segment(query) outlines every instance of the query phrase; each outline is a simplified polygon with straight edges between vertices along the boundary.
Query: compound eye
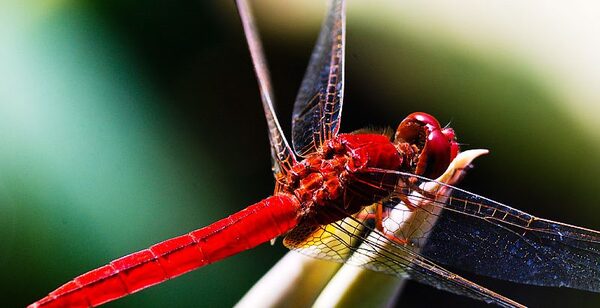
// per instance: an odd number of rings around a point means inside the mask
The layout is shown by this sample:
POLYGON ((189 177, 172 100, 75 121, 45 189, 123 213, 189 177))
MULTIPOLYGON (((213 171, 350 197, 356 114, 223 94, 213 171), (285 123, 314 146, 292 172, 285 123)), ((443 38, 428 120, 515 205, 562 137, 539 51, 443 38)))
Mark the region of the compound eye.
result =
POLYGON ((402 140, 409 143, 414 144, 418 141, 425 141, 426 136, 422 135, 428 131, 440 130, 439 122, 432 116, 426 113, 420 112, 416 112, 407 116, 399 125, 395 135, 395 140, 402 140))
POLYGON ((419 149, 416 167, 414 171, 417 175, 421 175, 430 178, 436 178, 444 172, 452 160, 458 154, 459 150, 458 144, 455 140, 455 132, 450 128, 441 129, 439 123, 433 116, 420 112, 409 114, 400 124, 396 132, 395 139, 396 144, 404 142, 415 146, 419 149))
POLYGON ((425 145, 418 158, 417 169, 414 171, 418 174, 426 177, 435 179, 443 173, 451 162, 451 144, 445 135, 438 129, 433 131, 429 132, 425 145))

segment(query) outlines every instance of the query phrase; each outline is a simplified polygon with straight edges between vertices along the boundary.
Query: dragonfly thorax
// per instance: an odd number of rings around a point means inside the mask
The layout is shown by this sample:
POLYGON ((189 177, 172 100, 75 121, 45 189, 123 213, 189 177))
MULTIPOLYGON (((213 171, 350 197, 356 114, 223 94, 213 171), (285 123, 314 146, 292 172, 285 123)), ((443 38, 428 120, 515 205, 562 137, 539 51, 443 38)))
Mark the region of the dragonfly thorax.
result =
POLYGON ((400 170, 405 158, 396 148, 387 136, 379 134, 342 134, 325 143, 322 148, 308 156, 302 161, 293 166, 288 175, 284 178, 282 190, 292 194, 298 198, 303 206, 304 217, 316 219, 320 223, 328 223, 357 212, 363 207, 386 197, 389 193, 379 179, 373 179, 367 169, 372 168, 394 170, 400 170))

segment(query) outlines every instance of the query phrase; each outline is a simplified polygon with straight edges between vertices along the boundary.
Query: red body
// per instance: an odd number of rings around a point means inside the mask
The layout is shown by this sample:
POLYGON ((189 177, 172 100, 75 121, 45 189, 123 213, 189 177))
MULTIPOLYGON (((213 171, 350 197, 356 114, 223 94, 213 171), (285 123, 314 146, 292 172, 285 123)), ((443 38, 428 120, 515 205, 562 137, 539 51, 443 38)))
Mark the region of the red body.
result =
POLYGON ((406 163, 414 160, 419 151, 407 153, 401 151, 399 145, 391 141, 389 137, 379 134, 342 134, 330 140, 317 151, 309 155, 303 161, 295 163, 288 174, 281 176, 277 195, 267 198, 209 226, 163 242, 141 251, 116 260, 107 265, 82 275, 64 285, 29 307, 83 307, 96 306, 127 295, 248 249, 287 233, 299 224, 317 226, 331 223, 356 213, 364 207, 386 197, 386 191, 382 189, 384 178, 377 178, 364 171, 369 168, 393 170, 408 170, 412 167, 406 163))

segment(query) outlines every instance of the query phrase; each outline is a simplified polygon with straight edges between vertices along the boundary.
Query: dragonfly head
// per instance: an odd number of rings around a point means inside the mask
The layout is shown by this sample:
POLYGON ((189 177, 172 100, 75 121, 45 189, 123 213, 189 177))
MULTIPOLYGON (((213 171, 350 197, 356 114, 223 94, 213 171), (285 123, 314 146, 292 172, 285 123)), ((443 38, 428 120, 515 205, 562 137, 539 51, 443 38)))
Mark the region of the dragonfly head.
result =
POLYGON ((418 112, 409 115, 401 122, 396 131, 394 139, 394 144, 398 150, 415 158, 408 161, 415 174, 435 179, 442 174, 459 152, 459 145, 456 140, 455 131, 451 128, 442 128, 437 120, 432 116, 426 113, 418 112))

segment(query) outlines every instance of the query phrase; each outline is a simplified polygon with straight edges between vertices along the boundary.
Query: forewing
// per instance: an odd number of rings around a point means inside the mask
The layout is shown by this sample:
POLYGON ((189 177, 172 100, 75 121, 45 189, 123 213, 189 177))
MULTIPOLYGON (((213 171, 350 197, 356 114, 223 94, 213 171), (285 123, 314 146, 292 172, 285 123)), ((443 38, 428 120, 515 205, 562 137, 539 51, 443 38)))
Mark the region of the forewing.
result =
POLYGON ((462 191, 455 191, 452 200, 444 205, 445 210, 435 226, 423 251, 424 255, 438 262, 480 274, 511 281, 535 285, 561 287, 563 286, 597 292, 600 292, 600 232, 535 217, 490 200, 462 191))
MULTIPOLYGON (((429 203, 428 214, 436 217, 437 224, 419 228, 418 234, 406 233, 399 236, 406 239, 415 245, 422 245, 421 254, 432 261, 478 274, 515 282, 542 286, 567 287, 591 291, 600 292, 600 232, 539 218, 494 201, 457 188, 410 174, 393 171, 372 170, 376 172, 384 172, 389 176, 396 176, 398 181, 395 196, 410 196, 411 203, 429 203), (404 183, 408 182, 425 183, 436 183, 437 189, 422 195, 415 195, 414 190, 404 183), (419 241, 426 237, 426 242, 419 241)), ((410 210, 402 207, 393 207, 390 212, 404 213, 410 210)))
POLYGON ((294 149, 297 155, 303 157, 319 148, 325 142, 338 134, 343 101, 344 81, 345 33, 345 0, 333 0, 330 4, 327 16, 323 24, 316 44, 313 50, 307 70, 305 74, 298 94, 295 101, 292 122, 292 139, 294 149))
POLYGON ((251 10, 246 0, 236 0, 237 7, 239 12, 258 82, 264 111, 268 126, 269 138, 273 162, 273 170, 276 175, 279 171, 287 172, 295 162, 295 157, 282 131, 275 112, 273 94, 269 72, 262 47, 261 41, 256 28, 251 10))

